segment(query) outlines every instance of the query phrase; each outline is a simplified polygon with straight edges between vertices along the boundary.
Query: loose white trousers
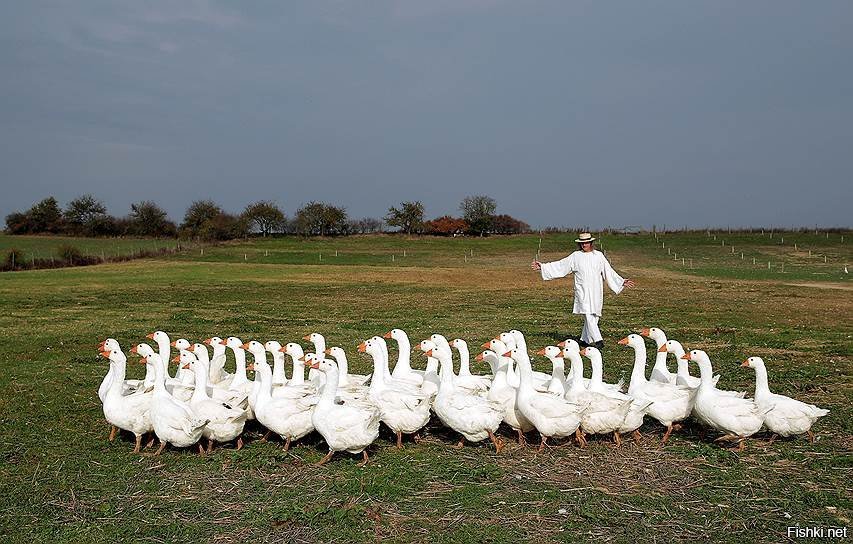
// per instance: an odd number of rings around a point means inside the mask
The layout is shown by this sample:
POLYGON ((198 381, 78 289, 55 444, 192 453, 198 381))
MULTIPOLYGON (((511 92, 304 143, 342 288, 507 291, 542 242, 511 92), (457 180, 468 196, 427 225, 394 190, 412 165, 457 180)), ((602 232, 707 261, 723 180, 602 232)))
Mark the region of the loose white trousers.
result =
POLYGON ((581 337, 582 341, 588 344, 593 344, 596 342, 603 340, 598 324, 600 316, 593 314, 583 314, 585 319, 581 337))

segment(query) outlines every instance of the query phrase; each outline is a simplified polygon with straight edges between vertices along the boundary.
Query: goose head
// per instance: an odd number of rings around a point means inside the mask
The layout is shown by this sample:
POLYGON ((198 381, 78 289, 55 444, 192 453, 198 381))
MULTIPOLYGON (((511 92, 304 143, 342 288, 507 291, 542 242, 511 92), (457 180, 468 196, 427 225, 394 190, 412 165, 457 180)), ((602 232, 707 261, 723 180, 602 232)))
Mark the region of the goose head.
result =
POLYGON ((209 353, 206 346, 201 343, 194 343, 187 349, 193 353, 196 357, 200 359, 209 360, 209 353))
POLYGON ((741 367, 747 367, 755 369, 760 367, 764 368, 765 364, 762 358, 753 356, 746 359, 741 363, 741 367))
POLYGON ((467 349, 468 347, 467 343, 465 340, 459 339, 455 339, 450 342, 450 345, 454 348, 458 350, 463 349, 467 349))
POLYGON ((659 347, 667 341, 667 337, 662 329, 654 327, 650 328, 644 328, 640 330, 640 335, 653 339, 659 347))
POLYGON ((190 347, 190 342, 183 338, 170 342, 170 346, 178 349, 179 350, 188 350, 190 347))
POLYGON ((181 350, 179 354, 172 359, 172 362, 177 363, 180 368, 190 368, 192 364, 196 362, 196 358, 194 354, 189 351, 185 350, 181 350))
POLYGON ((572 339, 567 339, 557 344, 559 345, 557 346, 564 349, 564 353, 570 352, 579 353, 580 349, 578 342, 572 339))
POLYGON ((151 346, 145 343, 140 343, 135 345, 130 349, 131 353, 137 354, 144 358, 146 358, 156 353, 151 346))
POLYGON ((159 330, 152 333, 149 333, 146 337, 155 341, 159 345, 163 344, 170 345, 170 340, 168 334, 159 330))
POLYGON ((510 332, 502 332, 498 337, 494 338, 504 343, 508 351, 517 347, 517 342, 515 336, 510 332))
POLYGON ((332 359, 321 359, 316 355, 312 353, 309 353, 303 356, 303 361, 309 368, 319 370, 324 373, 337 372, 337 365, 332 359))
POLYGON ((310 341, 316 346, 321 345, 325 345, 325 340, 324 336, 318 333, 314 332, 307 335, 303 336, 302 340, 310 341))
POLYGON ((100 352, 101 356, 106 358, 112 362, 121 363, 126 362, 126 358, 124 354, 119 350, 104 350, 100 352))
POLYGON ((101 352, 108 351, 106 352, 113 351, 120 351, 120 347, 118 342, 112 338, 108 338, 101 342, 98 346, 98 351, 101 352))
POLYGON ((257 341, 253 340, 252 341, 242 344, 241 348, 250 352, 253 356, 257 357, 261 357, 265 356, 266 350, 263 344, 257 341))
POLYGON ((304 351, 301 345, 296 343, 290 342, 278 350, 290 356, 295 360, 304 355, 304 351))
MULTIPOLYGON (((432 350, 437 349, 436 345, 433 341, 429 340, 423 340, 418 344, 418 348, 425 353, 432 350)), ((434 357, 432 354, 428 356, 434 357)))
POLYGON ((588 358, 592 361, 592 360, 596 360, 601 361, 601 355, 600 351, 596 348, 592 346, 588 346, 580 350, 580 354, 588 358))
POLYGON ((673 340, 667 340, 664 344, 659 347, 657 351, 660 353, 673 353, 677 354, 685 352, 682 346, 679 341, 673 340))
POLYGON ((334 346, 326 349, 325 354, 335 358, 335 359, 339 361, 343 358, 347 358, 345 352, 341 347, 334 346))
POLYGON ((620 339, 617 343, 621 345, 626 345, 636 350, 641 347, 645 347, 643 339, 640 335, 631 333, 624 338, 620 339))
POLYGON ((702 350, 691 350, 680 357, 682 359, 699 363, 706 362, 710 364, 710 360, 706 352, 702 350))
POLYGON ((563 349, 559 347, 555 346, 547 346, 547 347, 537 351, 535 354, 545 356, 552 360, 556 358, 562 358, 563 349))
POLYGON ((235 351, 243 349, 243 341, 236 337, 230 336, 224 340, 225 346, 235 351))
POLYGON ((223 341, 223 339, 217 336, 213 336, 213 337, 208 338, 203 341, 204 344, 214 347, 217 345, 222 345, 223 341))
POLYGON ((503 354, 509 350, 508 346, 502 341, 498 339, 493 339, 480 346, 485 349, 492 351, 497 354, 503 354))
POLYGON ((387 339, 393 339, 398 342, 403 341, 408 341, 408 336, 406 332, 401 329, 394 328, 396 329, 392 329, 384 334, 383 337, 387 339))
POLYGON ((270 340, 265 343, 264 346, 265 349, 272 354, 275 355, 281 351, 281 345, 278 341, 270 340))
POLYGON ((513 330, 508 331, 513 337, 515 341, 516 345, 519 349, 525 350, 527 345, 524 335, 521 331, 515 329, 511 329, 513 330))

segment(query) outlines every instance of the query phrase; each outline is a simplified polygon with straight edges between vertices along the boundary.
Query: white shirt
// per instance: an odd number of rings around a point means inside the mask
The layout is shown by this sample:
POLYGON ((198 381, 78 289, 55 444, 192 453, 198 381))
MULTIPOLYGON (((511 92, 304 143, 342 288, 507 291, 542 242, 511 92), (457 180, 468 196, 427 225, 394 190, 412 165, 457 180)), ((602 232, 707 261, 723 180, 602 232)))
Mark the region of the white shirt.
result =
POLYGON ((574 272, 574 300, 573 313, 601 315, 603 304, 603 280, 606 280, 610 289, 617 294, 623 290, 625 280, 615 272, 606 258, 600 251, 585 252, 578 250, 561 260, 542 264, 541 269, 542 280, 549 280, 563 277, 574 272))

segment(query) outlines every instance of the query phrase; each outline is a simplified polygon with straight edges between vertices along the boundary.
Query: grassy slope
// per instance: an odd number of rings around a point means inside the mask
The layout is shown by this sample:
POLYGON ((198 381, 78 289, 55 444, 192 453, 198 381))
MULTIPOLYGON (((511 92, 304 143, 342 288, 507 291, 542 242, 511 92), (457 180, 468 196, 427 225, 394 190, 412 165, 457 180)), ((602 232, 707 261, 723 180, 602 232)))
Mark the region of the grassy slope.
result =
MULTIPOLYGON (((394 326, 407 329, 414 341, 436 331, 477 344, 511 326, 527 331, 531 347, 541 347, 579 329, 579 321, 567 315, 566 295, 571 281, 543 283, 525 269, 538 243, 537 236, 506 239, 408 241, 392 238, 315 241, 261 241, 246 246, 269 251, 283 262, 297 261, 319 247, 353 256, 351 266, 293 264, 286 266, 235 262, 228 246, 207 252, 202 263, 185 256, 176 261, 152 261, 0 275, 0 329, 6 332, 0 378, 0 495, 3 499, 0 530, 7 540, 112 541, 121 538, 156 541, 289 539, 300 542, 386 538, 408 541, 533 540, 688 538, 782 540, 787 525, 849 525, 851 498, 847 485, 851 463, 851 291, 779 283, 685 274, 665 267, 652 242, 635 238, 604 239, 616 269, 637 279, 641 288, 608 298, 604 322, 606 379, 628 376, 632 356, 614 340, 641 326, 658 325, 689 346, 707 349, 722 375, 721 388, 752 388, 752 375, 734 364, 749 354, 767 359, 773 389, 832 409, 818 425, 819 442, 754 440, 742 456, 717 448, 688 427, 665 448, 659 448, 659 427, 647 421, 645 444, 616 450, 600 440, 584 451, 568 445, 538 455, 511 444, 500 457, 486 447, 447 448, 454 436, 434 425, 423 443, 398 452, 384 436, 371 451, 373 461, 365 470, 354 467, 357 460, 342 456, 326 467, 310 466, 324 454, 322 441, 314 436, 287 454, 274 444, 251 443, 242 451, 225 448, 204 459, 186 451, 172 451, 158 458, 133 456, 128 436, 110 445, 95 391, 106 366, 95 356, 94 345, 109 333, 126 346, 157 327, 194 340, 212 334, 237 334, 244 338, 294 340, 315 329, 352 353, 359 340, 394 326), (370 259, 401 251, 409 247, 404 263, 374 262, 370 259), (474 257, 467 264, 459 251, 474 248, 474 257)), ((567 240, 548 236, 543 242, 543 258, 556 258, 567 240)), ((351 353, 352 369, 366 372, 368 360, 351 353)))
POLYGON ((58 248, 64 244, 75 246, 85 255, 109 257, 128 254, 133 251, 148 250, 155 250, 163 248, 172 248, 176 247, 176 241, 172 239, 128 238, 96 238, 49 236, 16 236, 0 234, 0 258, 5 260, 7 251, 14 248, 21 250, 24 254, 25 259, 58 257, 58 248))

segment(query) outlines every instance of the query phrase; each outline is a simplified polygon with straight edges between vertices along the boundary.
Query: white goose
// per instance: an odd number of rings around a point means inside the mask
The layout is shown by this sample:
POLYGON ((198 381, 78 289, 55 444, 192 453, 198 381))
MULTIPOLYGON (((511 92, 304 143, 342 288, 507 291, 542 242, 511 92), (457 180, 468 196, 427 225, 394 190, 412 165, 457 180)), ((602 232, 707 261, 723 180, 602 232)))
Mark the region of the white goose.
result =
POLYGON ((552 438, 566 437, 575 434, 580 425, 580 406, 562 397, 547 393, 542 393, 534 390, 532 370, 527 353, 517 348, 505 353, 504 356, 510 357, 518 364, 520 384, 517 390, 516 405, 525 418, 529 420, 540 434, 541 440, 539 448, 540 453, 547 445, 547 439, 552 438))
POLYGON ((712 383, 713 373, 710 360, 705 352, 701 350, 692 350, 681 357, 686 360, 697 362, 700 370, 701 383, 697 393, 693 410, 693 416, 702 423, 726 434, 714 441, 728 440, 738 442, 738 451, 742 451, 745 444, 744 440, 760 430, 764 422, 764 415, 769 408, 762 411, 753 399, 746 399, 735 396, 721 394, 712 383))
MULTIPOLYGON (((319 333, 314 332, 307 335, 303 336, 302 340, 310 341, 314 347, 313 353, 317 354, 318 359, 323 360, 325 357, 326 343, 325 337, 319 333)), ((309 381, 316 383, 319 388, 325 381, 325 374, 319 370, 309 368, 308 377, 309 381)))
MULTIPOLYGON (((162 367, 164 378, 164 386, 168 393, 180 401, 187 402, 192 395, 193 387, 191 386, 187 387, 175 378, 168 377, 167 362, 162 360, 158 353, 155 352, 152 347, 144 343, 140 343, 131 348, 130 352, 145 358, 154 355, 155 366, 162 367)), ((150 373, 154 375, 156 380, 155 368, 146 366, 146 376, 150 373)), ((144 360, 139 362, 144 365, 144 360)))
POLYGON ((396 328, 386 332, 382 337, 386 339, 394 339, 398 345, 398 358, 391 376, 396 380, 411 382, 415 384, 421 384, 424 379, 424 371, 411 369, 411 345, 407 333, 401 329, 396 328))
MULTIPOLYGON (((498 340, 504 343, 507 351, 518 348, 526 354, 528 353, 526 342, 523 335, 518 331, 508 331, 500 334, 493 340, 498 340)), ((514 362, 510 357, 510 365, 508 369, 508 383, 517 389, 520 383, 519 375, 514 367, 514 362)), ((540 388, 542 384, 549 382, 552 376, 543 372, 533 371, 532 374, 535 388, 540 388)), ((484 345, 485 349, 493 349, 484 345)), ((497 351, 496 353, 505 353, 497 351)))
POLYGON ((287 382, 285 367, 285 355, 281 350, 281 344, 277 341, 271 340, 263 344, 265 350, 271 354, 273 358, 272 382, 273 386, 284 386, 287 382))
MULTIPOLYGON (((146 389, 153 385, 153 373, 150 377, 147 372, 144 380, 128 379, 123 380, 122 395, 130 394, 134 392, 142 385, 146 389)), ((108 365, 108 370, 101 383, 98 390, 98 396, 102 403, 114 377, 114 370, 113 365, 108 365)), ((122 351, 119 344, 114 338, 108 338, 98 345, 98 352, 122 351)))
MULTIPOLYGON (((247 395, 228 389, 220 384, 212 385, 206 380, 205 385, 206 394, 214 400, 225 403, 235 408, 245 409, 248 405, 248 399, 247 395)), ((208 368, 208 380, 210 372, 209 370, 210 362, 208 356, 209 354, 205 345, 200 343, 196 343, 189 347, 187 351, 193 354, 197 360, 201 362, 205 368, 208 368)), ((196 392, 193 388, 193 396, 196 392)))
MULTIPOLYGON (((681 357, 686 353, 680 342, 673 340, 668 340, 665 344, 658 349, 659 352, 671 353, 675 355, 677 361, 678 367, 676 378, 676 384, 689 387, 693 389, 698 388, 701 383, 701 379, 690 375, 688 367, 688 361, 681 357)), ((720 390, 721 393, 740 397, 741 398, 745 397, 745 392, 727 391, 720 390)), ((720 378, 719 374, 713 376, 712 383, 716 386, 720 378)))
POLYGON ((292 358, 292 369, 291 378, 284 387, 300 389, 307 393, 316 393, 320 381, 305 381, 305 366, 303 358, 305 354, 302 346, 296 343, 288 343, 279 350, 292 358))
POLYGON ((213 353, 210 359, 210 367, 209 384, 227 387, 233 378, 233 375, 224 371, 224 367, 226 362, 226 345, 220 337, 215 336, 204 340, 204 344, 212 347, 213 353))
POLYGON ((170 374, 168 366, 171 359, 171 352, 170 347, 171 343, 168 334, 162 331, 156 331, 145 336, 148 338, 154 340, 158 347, 158 353, 162 362, 165 366, 165 377, 167 381, 172 377, 170 374))
POLYGON ((202 436, 208 440, 207 453, 212 452, 215 442, 229 442, 237 438, 237 451, 243 447, 242 432, 247 419, 247 412, 242 409, 233 407, 220 401, 212 399, 207 392, 207 382, 209 371, 207 360, 196 357, 192 352, 182 350, 179 356, 180 365, 183 369, 195 371, 195 389, 188 404, 199 417, 209 420, 202 432, 202 436))
POLYGON ((133 453, 140 453, 142 437, 145 433, 153 431, 150 415, 150 408, 153 396, 153 391, 140 391, 127 395, 123 394, 123 385, 126 372, 126 356, 119 350, 106 350, 101 352, 101 355, 109 359, 113 377, 108 386, 103 399, 103 412, 106 419, 112 426, 110 441, 114 439, 117 428, 134 433, 136 441, 133 453))
POLYGON ((363 396, 367 393, 368 389, 364 384, 371 377, 357 374, 349 374, 348 368, 348 360, 345 351, 340 347, 336 347, 327 348, 325 354, 334 358, 336 362, 339 374, 338 379, 338 389, 347 391, 351 393, 357 393, 363 396))
POLYGON ((603 365, 601 353, 598 349, 593 346, 589 346, 579 352, 591 360, 592 372, 591 377, 587 384, 587 388, 594 387, 600 390, 620 391, 622 384, 622 380, 616 384, 603 383, 603 365))
POLYGON ((640 335, 651 338, 656 343, 655 362, 648 380, 652 381, 664 383, 676 384, 676 374, 671 373, 668 369, 666 363, 667 357, 665 352, 661 353, 659 349, 667 343, 667 337, 663 330, 655 327, 641 329, 640 335))
POLYGON ((645 376, 646 362, 646 347, 643 338, 636 334, 631 334, 617 342, 621 345, 626 345, 635 350, 635 357, 628 394, 641 402, 651 402, 645 412, 668 428, 662 438, 662 445, 666 444, 672 432, 680 427, 677 423, 687 418, 692 412, 696 391, 686 387, 648 380, 645 376))
POLYGON ((829 410, 819 408, 812 404, 805 403, 787 396, 772 393, 769 389, 767 373, 764 361, 759 357, 750 357, 743 361, 742 366, 754 369, 756 375, 755 402, 764 414, 764 425, 775 435, 786 437, 807 433, 810 441, 814 443, 815 437, 811 427, 819 418, 827 415, 829 410))
POLYGON ((436 414, 444 424, 462 435, 457 447, 462 447, 465 439, 474 442, 479 442, 487 438, 491 440, 498 453, 503 449, 503 441, 497 438, 494 433, 503 419, 505 411, 503 405, 498 402, 490 400, 469 391, 455 388, 453 382, 452 361, 447 353, 436 348, 425 352, 427 357, 437 357, 441 365, 440 382, 438 392, 433 404, 433 408, 436 414))
POLYGON ((550 361, 552 365, 552 370, 551 379, 545 385, 544 390, 550 393, 562 396, 566 394, 565 362, 562 356, 563 350, 556 346, 549 346, 537 351, 536 354, 547 357, 550 361))
MULTIPOLYGON (((188 387, 194 386, 194 372, 190 370, 184 369, 182 364, 179 364, 176 369, 176 373, 175 377, 183 384, 188 387)), ((181 350, 189 350, 191 345, 189 341, 183 338, 180 338, 171 342, 169 346, 176 348, 179 354, 181 350)))
POLYGON ((284 451, 289 450, 292 441, 302 438, 313 430, 312 415, 315 406, 319 399, 317 395, 309 392, 295 398, 281 397, 283 398, 272 398, 272 371, 265 360, 257 360, 247 368, 256 372, 256 378, 259 382, 259 389, 255 403, 255 416, 257 421, 273 432, 285 439, 284 451))
POLYGON ((328 445, 330 451, 317 465, 322 465, 329 461, 336 451, 347 451, 354 454, 363 453, 363 460, 358 466, 364 466, 368 461, 367 447, 375 441, 379 433, 380 409, 368 403, 351 403, 337 404, 335 400, 337 395, 338 377, 337 364, 331 360, 315 361, 310 366, 325 373, 325 385, 312 414, 312 424, 323 437, 328 445))
MULTIPOLYGON (((490 350, 486 350, 474 357, 478 361, 485 361, 490 365, 494 377, 487 399, 500 403, 504 409, 503 421, 516 431, 519 445, 526 445, 525 433, 529 432, 534 429, 533 425, 519 410, 516 403, 516 388, 510 386, 507 380, 508 357, 502 357, 490 350)), ((502 342, 494 341, 502 346, 502 342)))
MULTIPOLYGON (((187 447, 197 443, 201 437, 208 420, 199 416, 186 402, 176 399, 166 389, 165 382, 166 378, 165 365, 156 354, 152 354, 144 359, 146 365, 151 365, 155 373, 155 380, 152 403, 150 409, 150 416, 154 431, 161 443, 155 455, 159 455, 169 444, 179 447, 187 447)), ((199 451, 204 452, 202 447, 199 443, 199 451)))
MULTIPOLYGON (((369 399, 381 410, 381 421, 387 425, 396 434, 398 450, 402 448, 402 434, 413 434, 417 433, 429 422, 430 416, 431 396, 393 388, 385 383, 380 360, 382 356, 380 347, 370 339, 359 344, 358 351, 369 354, 374 359, 374 372, 369 390, 369 399)), ((415 434, 415 441, 420 440, 415 434)))

